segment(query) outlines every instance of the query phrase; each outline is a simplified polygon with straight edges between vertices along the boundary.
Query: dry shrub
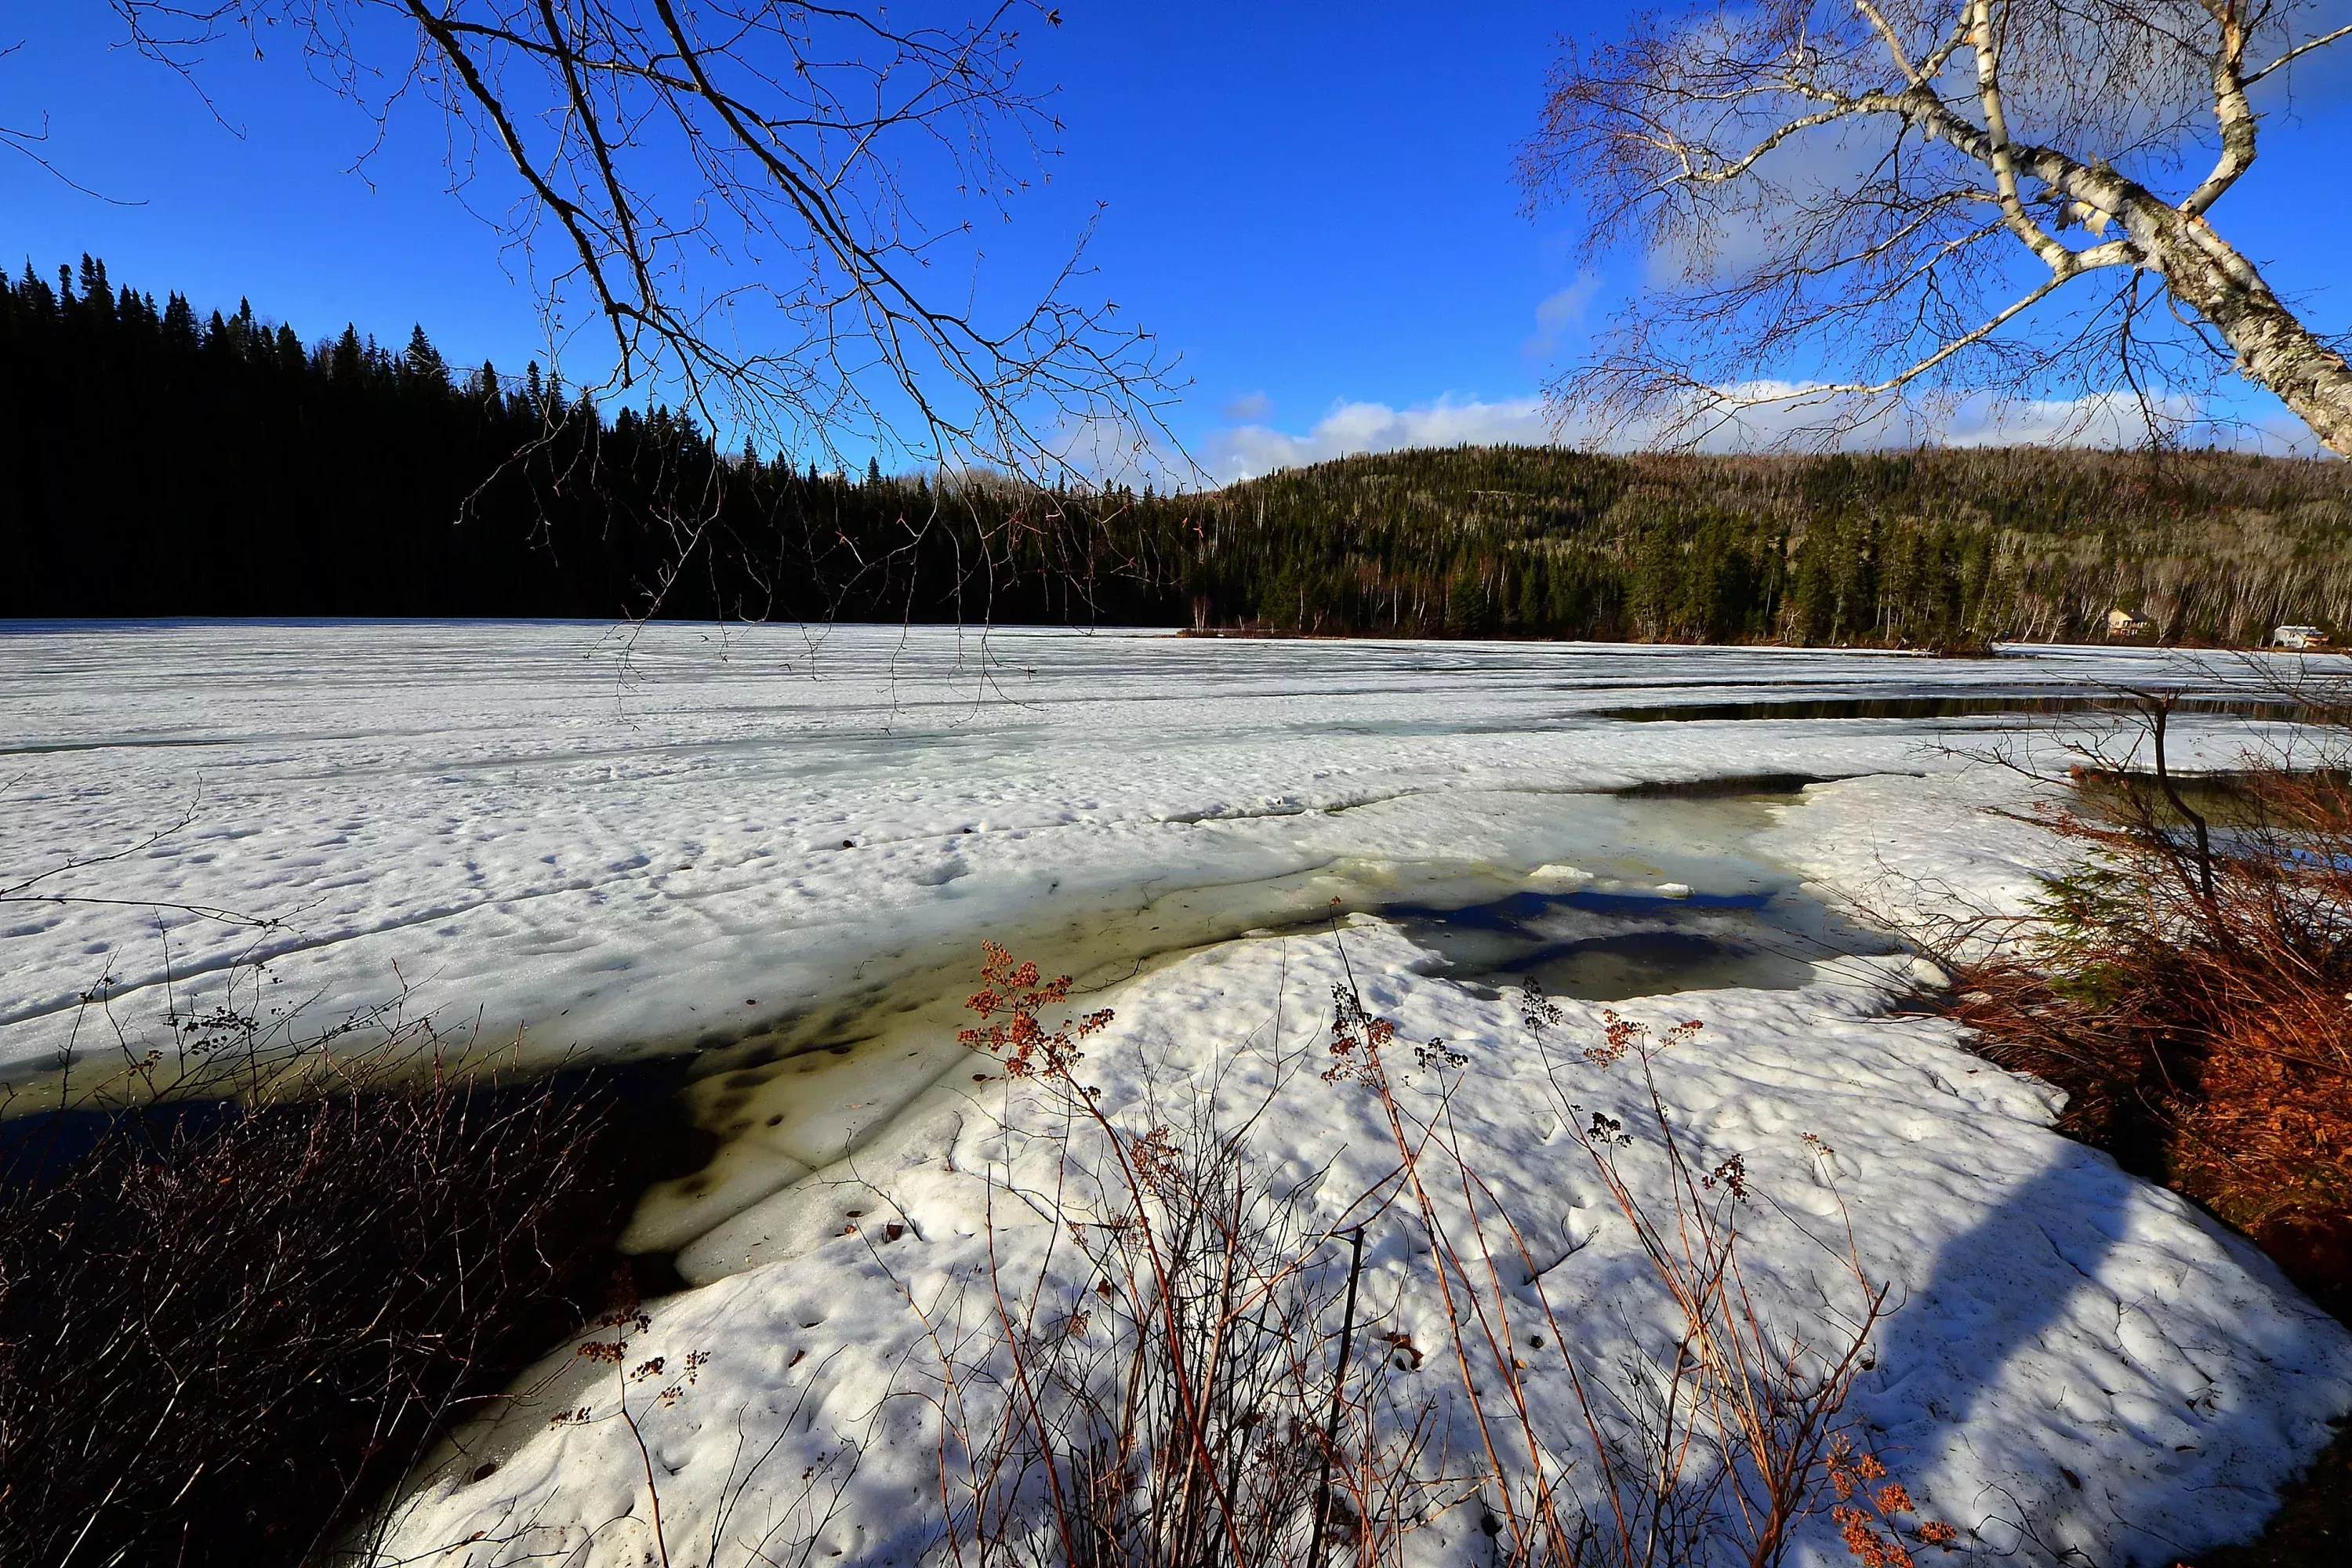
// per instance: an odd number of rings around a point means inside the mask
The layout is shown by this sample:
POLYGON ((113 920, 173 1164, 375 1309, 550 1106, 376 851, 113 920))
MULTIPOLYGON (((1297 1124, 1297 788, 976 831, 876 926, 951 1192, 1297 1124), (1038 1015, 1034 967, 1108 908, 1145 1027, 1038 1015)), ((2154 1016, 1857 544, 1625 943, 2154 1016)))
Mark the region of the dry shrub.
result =
POLYGON ((1066 1000, 1069 986, 991 944, 965 1044, 992 1055, 1008 1077, 1036 1083, 1072 1149, 1071 1132, 1098 1134, 1103 1164, 1073 1173, 1097 1200, 1084 1220, 1067 1191, 1047 1195, 1061 1242, 1076 1250, 1076 1285, 1007 1279, 992 1246, 982 1331, 974 1345, 946 1352, 944 1417, 970 1458, 957 1474, 943 1468, 950 1557, 960 1564, 1270 1568, 1344 1555, 1364 1563, 1391 1560, 1394 1542, 1443 1503, 1442 1489, 1412 1479, 1429 1414, 1382 1405, 1369 1315, 1359 1291, 1362 1237, 1310 1223, 1297 1186, 1278 1187, 1248 1148, 1248 1121, 1221 1127, 1206 1097, 1185 1101, 1171 1121, 1138 1130, 1114 1122, 1075 1075, 1082 1042, 1109 1021, 1106 1012, 1049 1028, 1039 1013, 1066 1000))
MULTIPOLYGON (((1077 1074, 1082 1041, 1109 1021, 1108 1012, 1052 1026, 1042 1018, 1069 990, 991 944, 967 1043, 1035 1086, 1062 1127, 1062 1172, 1049 1192, 1004 1192, 1046 1216, 1084 1266, 1008 1279, 992 1237, 984 1332, 961 1338, 932 1315, 942 1367, 942 1480, 951 1561, 991 1568, 1315 1568, 1401 1563, 1410 1533, 1449 1513, 1476 1521, 1496 1562, 1522 1568, 1672 1568, 1781 1563, 1805 1521, 1828 1514, 1856 1558, 1874 1568, 1906 1568, 1914 1544, 1951 1542, 1862 1447, 1843 1409, 1886 1301, 1847 1245, 1829 1251, 1855 1297, 1794 1328, 1768 1323, 1739 1260, 1741 1207, 1759 1202, 1736 1153, 1709 1163, 1668 1121, 1654 1064, 1697 1026, 1654 1034, 1623 1019, 1579 1054, 1587 1064, 1639 1072, 1650 1114, 1633 1129, 1570 1103, 1561 1070, 1548 1076, 1550 1093, 1676 1309, 1678 1331, 1619 1364, 1566 1363, 1573 1416, 1535 1394, 1529 1361, 1573 1347, 1525 1238, 1456 1139, 1448 1110, 1468 1057, 1442 1041, 1409 1043, 1348 984, 1336 988, 1324 1079, 1335 1094, 1370 1094, 1395 1144, 1396 1171, 1318 1223, 1304 1200, 1329 1173, 1279 1186, 1249 1146, 1260 1106, 1221 1122, 1211 1086, 1140 1126, 1108 1112, 1077 1074), (1359 1286, 1366 1232, 1402 1231, 1441 1298, 1451 1342, 1418 1347, 1359 1286), (1443 1356, 1457 1375, 1448 1397, 1400 1394, 1390 1365, 1443 1356), (1444 1085, 1434 1100, 1399 1093, 1388 1062, 1401 1049, 1444 1085), (1628 1161, 1663 1161, 1669 1195, 1663 1204, 1629 1173, 1628 1161), (1448 1452, 1447 1437, 1467 1426, 1475 1447, 1448 1452), (1102 1152, 1093 1164, 1073 1159, 1081 1141, 1102 1152)), ((1530 986, 1525 1019, 1541 1045, 1563 1016, 1530 986)))
MULTIPOLYGON (((1805 1521, 1828 1511, 1851 1552, 1869 1568, 1911 1568, 1910 1543, 1949 1544, 1956 1533, 1940 1521, 1919 1521, 1899 1484, 1857 1494, 1855 1479, 1884 1479, 1884 1465, 1858 1445, 1845 1407, 1886 1307, 1887 1288, 1871 1281, 1849 1235, 1821 1255, 1847 1287, 1842 1302, 1826 1287, 1813 1316, 1795 1324, 1772 1320, 1741 1258, 1742 1220, 1750 1205, 1766 1204, 1737 1151, 1712 1159, 1670 1122, 1655 1065, 1702 1029, 1690 1021, 1663 1033, 1606 1012, 1604 1037, 1573 1049, 1584 1066, 1638 1074, 1643 1112, 1630 1123, 1574 1102, 1564 1055, 1551 1042, 1564 1015, 1530 982, 1525 988, 1522 1021, 1545 1056, 1548 1093, 1673 1307, 1676 1327, 1664 1343, 1633 1343, 1619 1365, 1566 1363, 1577 1415, 1574 1431, 1552 1428, 1538 1413, 1517 1336, 1535 1323, 1513 1320, 1513 1283, 1533 1297, 1534 1319, 1563 1352, 1572 1344, 1526 1237, 1454 1140, 1448 1110, 1457 1083, 1447 1086, 1434 1111, 1409 1112, 1396 1093, 1385 1060, 1398 1039, 1393 1025, 1366 1014, 1350 985, 1335 997, 1337 1075, 1368 1085, 1378 1097, 1404 1163, 1404 1188, 1434 1249, 1456 1360, 1489 1463, 1481 1490, 1501 1560, 1528 1568, 1685 1568, 1730 1563, 1759 1568, 1783 1562, 1805 1521), (1636 1161, 1664 1175, 1664 1202, 1632 1169, 1636 1161), (1449 1184, 1461 1206, 1449 1216, 1431 1177, 1449 1184)), ((1420 1067, 1459 1068, 1464 1056, 1436 1040, 1412 1047, 1420 1067)), ((1806 1134, 1816 1155, 1832 1152, 1806 1134)))
POLYGON ((395 1482, 443 1423, 583 1316, 571 1296, 614 1222, 595 1161, 604 1097, 581 1077, 511 1084, 447 1075, 399 1042, 348 1059, 325 1052, 222 1075, 268 1088, 256 1098, 110 1113, 87 1147, 71 1149, 77 1113, 58 1112, 45 1132, 58 1147, 30 1150, 0 1200, 0 1562, 32 1563, 288 1564, 320 1561, 371 1499, 395 1482))
POLYGON ((959 1510, 957 1555, 985 1563, 1046 1563, 1083 1567, 1314 1563, 1333 1553, 1375 1563, 1433 1506, 1404 1459, 1419 1447, 1426 1413, 1381 1407, 1369 1324, 1354 1321, 1354 1247, 1302 1231, 1297 1212, 1230 1141, 1205 1128, 1157 1140, 1148 1174, 1150 1209, 1072 1236, 1100 1273, 1060 1300, 994 1288, 1006 1357, 1002 1421, 981 1444, 981 1484, 959 1510))
POLYGON ((2163 706, 2153 706, 2142 736, 2153 771, 2095 763, 2077 769, 2075 797, 2034 817, 2084 853, 1986 955, 1958 966, 1955 1015, 1978 1031, 1981 1053, 2067 1089, 2064 1129, 2115 1152, 2127 1166, 2197 1198, 2262 1242, 2301 1283, 2341 1316, 2352 1310, 2352 793, 2340 768, 2293 768, 2287 756, 2257 757, 2224 780, 2181 780, 2165 763, 2163 706))

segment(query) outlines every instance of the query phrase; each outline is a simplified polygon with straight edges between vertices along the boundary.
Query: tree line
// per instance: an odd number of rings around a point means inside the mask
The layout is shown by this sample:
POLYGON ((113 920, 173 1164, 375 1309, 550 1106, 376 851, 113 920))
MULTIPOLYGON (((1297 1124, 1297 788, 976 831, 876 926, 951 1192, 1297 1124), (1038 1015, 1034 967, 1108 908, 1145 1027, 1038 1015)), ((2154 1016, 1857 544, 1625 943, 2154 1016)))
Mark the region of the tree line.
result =
POLYGON ((1130 596, 1087 604, 1102 536, 1002 485, 858 479, 719 449, 694 419, 661 407, 607 412, 526 366, 520 375, 449 366, 419 326, 396 351, 352 328, 312 342, 243 304, 232 316, 110 284, 103 262, 88 258, 49 280, 31 269, 0 289, 0 616, 230 616, 852 617, 1149 618, 1160 606, 1130 596))
POLYGON ((1313 632, 1932 647, 1992 639, 2075 640, 2105 636, 2111 609, 2142 619, 2148 639, 2197 643, 2260 642, 2281 621, 2352 626, 2352 464, 2214 452, 2108 452, 2016 447, 1800 456, 1606 456, 1545 447, 1487 447, 1411 451, 1344 458, 1237 485, 1187 502, 1208 543, 1195 604, 1202 617, 1313 632))
POLYGON ((783 454, 726 451, 697 420, 674 409, 604 409, 540 374, 450 366, 419 326, 394 350, 351 328, 312 342, 243 304, 229 316, 113 285, 98 259, 0 286, 0 616, 667 616, 1162 625, 1314 635, 1507 637, 1936 646, 2003 637, 2063 640, 2104 635, 2109 610, 2125 608, 2164 641, 2255 641, 2282 620, 2352 627, 2352 470, 2343 464, 2216 453, 2110 453, 2012 448, 1796 457, 1615 456, 1525 447, 1458 447, 1352 457, 1204 491, 1073 493, 984 476, 824 472, 783 454))

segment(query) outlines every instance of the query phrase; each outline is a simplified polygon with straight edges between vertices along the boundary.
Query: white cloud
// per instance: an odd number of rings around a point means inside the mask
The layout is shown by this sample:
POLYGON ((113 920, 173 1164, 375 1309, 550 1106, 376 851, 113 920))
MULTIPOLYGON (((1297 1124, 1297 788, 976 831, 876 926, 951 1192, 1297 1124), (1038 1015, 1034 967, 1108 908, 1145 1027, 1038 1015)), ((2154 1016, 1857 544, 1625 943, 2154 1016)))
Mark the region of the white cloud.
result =
MULTIPOLYGON (((1686 424, 1661 416, 1651 424, 1629 427, 1570 426, 1559 438, 1618 448, 1684 444, 1696 436, 1696 449, 1717 452, 1781 449, 1860 451, 1931 445, 1967 447, 2028 445, 2110 447, 2143 444, 2150 436, 2149 412, 2134 397, 2105 393, 2068 399, 2018 400, 1979 393, 1872 399, 1824 390, 1814 383, 1762 377, 1720 388, 1727 404, 1710 408, 1695 395, 1688 405, 1700 416, 1686 424)), ((2155 422, 2172 430, 2195 422, 2199 409, 2191 399, 2157 398, 2155 422)))
POLYGON ((1213 433, 1207 445, 1206 466, 1222 480, 1238 479, 1352 454, 1424 447, 1504 443, 1541 444, 1554 439, 1541 398, 1528 397, 1497 402, 1441 400, 1401 410, 1381 403, 1339 403, 1305 435, 1293 435, 1254 423, 1213 433))
POLYGON ((1796 395, 1788 401, 1746 410, 1700 445, 1707 450, 1748 450, 1777 447, 1855 451, 1927 445, 1966 447, 2005 446, 2114 448, 2143 446, 2157 435, 2188 445, 2287 455, 2315 455, 2318 449, 2306 428, 2290 417, 2243 422, 2192 395, 2154 393, 2146 402, 2128 393, 2101 393, 2060 399, 2010 398, 1986 393, 1943 395, 1882 405, 1872 417, 1838 428, 1864 411, 1863 404, 1833 395, 1807 397, 1804 383, 1759 382, 1727 390, 1748 395, 1796 395))
MULTIPOLYGON (((1838 428, 1854 411, 1832 395, 1808 399, 1803 383, 1759 381, 1727 390, 1751 396, 1783 395, 1787 400, 1747 409, 1716 427, 1698 444, 1701 450, 1873 450, 1925 445, 2127 447, 2147 442, 2150 424, 2138 400, 2106 393, 2071 399, 2003 400, 1986 393, 1940 400, 1933 405, 1896 404, 1851 428, 1838 428)), ((1370 402, 1341 402, 1303 435, 1251 423, 1216 431, 1207 441, 1202 464, 1222 483, 1355 454, 1467 444, 1559 445, 1623 451, 1658 443, 1665 431, 1601 427, 1575 420, 1564 421, 1539 397, 1488 401, 1444 399, 1402 409, 1370 402)), ((2307 431, 2292 419, 2273 418, 2249 424, 2225 423, 2189 398, 2171 395, 2154 400, 2158 419, 2186 442, 2282 454, 2316 451, 2307 431)))
POLYGON ((1223 416, 1227 422, 1236 424, 1251 424, 1263 421, 1273 410, 1273 401, 1262 389, 1237 396, 1228 403, 1223 410, 1223 416))
MULTIPOLYGON (((2041 445, 2073 447, 2116 447, 2146 443, 2150 434, 2150 411, 2132 396, 2108 394, 2063 400, 2029 400, 2001 405, 1981 397, 1965 400, 1948 417, 1939 437, 1943 444, 1958 447, 2041 445)), ((2196 401, 2177 396, 2154 399, 2155 421, 2173 429, 2194 423, 2198 416, 2196 401)))
POLYGON ((1531 356, 1547 357, 1556 353, 1564 335, 1570 329, 1580 325, 1601 285, 1600 275, 1586 269, 1573 282, 1538 303, 1537 310, 1537 332, 1524 343, 1524 351, 1531 356))

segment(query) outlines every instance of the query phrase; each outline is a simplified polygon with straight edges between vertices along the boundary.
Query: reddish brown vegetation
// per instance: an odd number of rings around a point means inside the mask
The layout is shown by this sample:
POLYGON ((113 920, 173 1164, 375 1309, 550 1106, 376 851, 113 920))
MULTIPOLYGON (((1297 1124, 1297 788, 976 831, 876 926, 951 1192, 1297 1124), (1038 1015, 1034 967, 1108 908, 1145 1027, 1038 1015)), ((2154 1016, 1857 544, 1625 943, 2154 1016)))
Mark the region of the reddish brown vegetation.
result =
POLYGON ((1738 1252, 1748 1176, 1736 1154, 1713 1165, 1669 1125, 1653 1065, 1698 1027, 1653 1031, 1612 1015, 1604 1038, 1561 1055, 1550 1048, 1565 1016, 1530 986, 1524 1018, 1551 1071, 1542 1080, 1674 1305, 1678 1336, 1645 1378, 1570 1352, 1568 1412, 1537 1396, 1526 1352, 1578 1342, 1555 1310, 1525 1237, 1456 1138, 1449 1105, 1471 1056, 1442 1041, 1409 1042, 1348 984, 1336 987, 1322 1079, 1337 1095, 1369 1095, 1398 1156, 1393 1173, 1322 1216, 1271 1178, 1247 1142, 1261 1106, 1222 1121, 1211 1090, 1176 1096, 1172 1120, 1131 1127, 1073 1074, 1108 1012, 1050 1026, 1038 1010, 1067 1002, 1070 988, 991 944, 965 1044, 1036 1086, 1065 1137, 1054 1190, 1024 1194, 1084 1257, 1078 1282, 1009 1279, 992 1246, 982 1335, 962 1338, 938 1309, 927 1320, 942 1361, 943 1473, 952 1560, 982 1568, 1310 1568, 1399 1563, 1403 1537, 1448 1515, 1478 1520, 1496 1561, 1514 1568, 1678 1568, 1725 1561, 1761 1568, 1782 1562, 1804 1521, 1827 1514, 1867 1568, 1913 1568, 1913 1546, 1954 1542, 1860 1447, 1844 1406, 1886 1300, 1853 1256, 1841 1260, 1853 1296, 1832 1322, 1769 1326, 1753 1306, 1738 1252), (1430 1352, 1456 1374, 1444 1394, 1390 1378, 1423 1365, 1423 1352, 1360 1291, 1366 1234, 1402 1233, 1404 1255, 1430 1260, 1411 1289, 1435 1294, 1449 1332, 1430 1352), (1628 1125, 1568 1101, 1568 1059, 1639 1075, 1646 1111, 1628 1125), (1640 1196, 1626 1162, 1664 1161, 1668 1190, 1640 1196), (1407 1045, 1417 1089, 1401 1090, 1391 1060, 1407 1045), (1444 1452, 1449 1404, 1468 1449, 1444 1452), (1066 1130, 1089 1131, 1100 1152, 1088 1161, 1066 1130), (1105 1212, 1064 1206, 1083 1191, 1105 1212))
POLYGON ((2034 921, 2016 927, 1992 957, 1961 968, 1956 1015, 1979 1031, 1985 1056, 2046 1079, 2070 1092, 2063 1126, 2142 1173, 2193 1196, 2258 1239, 2305 1288, 2340 1316, 2352 1312, 2352 788, 2340 770, 2294 771, 2271 763, 2198 789, 2171 775, 2077 770, 2075 802, 2042 814, 2044 824, 2087 851, 2078 867, 2053 883, 2034 921))

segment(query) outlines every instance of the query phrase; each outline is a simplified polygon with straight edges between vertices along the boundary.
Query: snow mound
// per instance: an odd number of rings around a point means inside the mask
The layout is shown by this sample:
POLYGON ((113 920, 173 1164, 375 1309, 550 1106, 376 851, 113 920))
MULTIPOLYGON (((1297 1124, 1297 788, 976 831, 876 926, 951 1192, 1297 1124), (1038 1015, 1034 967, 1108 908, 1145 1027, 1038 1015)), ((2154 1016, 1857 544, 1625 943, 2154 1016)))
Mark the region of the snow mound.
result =
MULTIPOLYGON (((1801 1313, 1828 1270, 1819 1237, 1844 1234, 1898 1302, 1853 1406, 1872 1443, 1930 1514, 1963 1527, 1969 1548, 2043 1562, 2071 1551, 2096 1563, 2160 1564, 2252 1531, 2352 1398, 2352 1335, 2303 1300, 2263 1258, 2181 1202, 2050 1131, 2054 1093, 1968 1055, 1942 1022, 1885 1015, 1909 961, 1851 960, 1842 980, 1792 992, 1717 991, 1625 1006, 1629 1016, 1705 1027, 1658 1064, 1672 1123, 1713 1158, 1737 1152, 1766 1202, 1747 1210, 1748 1263, 1777 1313, 1801 1313)), ((1043 1191, 1054 1168, 1030 1089, 952 1073, 921 1093, 877 1139, 706 1235, 681 1263, 711 1282, 656 1304, 631 1355, 709 1353, 695 1385, 667 1408, 639 1394, 631 1407, 646 1453, 620 1419, 610 1369, 555 1357, 547 1386, 478 1431, 398 1509, 381 1560, 488 1566, 543 1554, 582 1565, 638 1563, 649 1549, 648 1454, 672 1562, 731 1567, 802 1550, 862 1564, 912 1563, 937 1544, 940 1521, 932 1322, 949 1316, 993 1249, 1009 1278, 1038 1264, 1050 1229, 1007 1193, 1043 1191)), ((1537 1080, 1546 1069, 1508 993, 1490 1000, 1430 972, 1432 956, 1378 921, 1344 933, 1229 942, 1083 1001, 1118 1012, 1081 1069, 1114 1116, 1139 1130, 1164 1117, 1171 1095, 1213 1094, 1230 1116, 1263 1102, 1251 1145, 1268 1168, 1297 1178, 1328 1167, 1312 1197, 1328 1215, 1393 1166, 1393 1151, 1362 1089, 1320 1078, 1317 1022, 1348 959, 1367 1003, 1416 1037, 1441 1036, 1468 1057, 1454 1102, 1465 1149, 1536 1246, 1559 1252, 1543 1282, 1588 1370, 1673 1332, 1673 1314, 1537 1080)), ((1424 1349, 1446 1333, 1410 1223, 1377 1223, 1365 1247, 1367 1292, 1424 1349)), ((1578 1104, 1634 1121, 1639 1083, 1626 1069, 1574 1063, 1562 1084, 1578 1104)), ((1484 1563, 1488 1544, 1460 1510, 1410 1538, 1412 1562, 1484 1563)), ((1539 1420, 1562 1432, 1575 1422, 1562 1362, 1538 1355, 1528 1375, 1539 1420)), ((1438 1354, 1387 1371, 1400 1397, 1449 1397, 1450 1362, 1438 1354)), ((1806 1536, 1798 1561, 1842 1564, 1845 1550, 1824 1527, 1806 1536)), ((1565 1002, 1568 1039, 1599 1037, 1599 1008, 1565 1002)), ((1409 1097, 1436 1086, 1411 1072, 1409 1097)))

